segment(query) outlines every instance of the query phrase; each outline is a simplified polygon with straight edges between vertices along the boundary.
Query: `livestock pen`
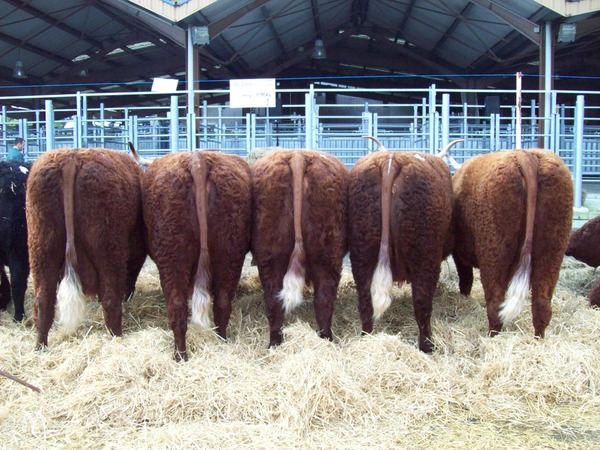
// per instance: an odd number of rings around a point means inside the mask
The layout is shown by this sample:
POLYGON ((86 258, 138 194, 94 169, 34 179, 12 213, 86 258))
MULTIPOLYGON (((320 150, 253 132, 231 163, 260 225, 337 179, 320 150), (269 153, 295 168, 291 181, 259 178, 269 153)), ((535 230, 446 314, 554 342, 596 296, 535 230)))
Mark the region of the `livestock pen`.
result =
POLYGON ((495 338, 487 338, 487 322, 482 289, 477 278, 471 298, 460 296, 453 262, 446 261, 434 300, 432 324, 436 350, 430 355, 419 352, 409 287, 395 288, 393 305, 369 336, 361 336, 355 288, 349 269, 345 267, 334 314, 332 343, 317 337, 310 290, 305 303, 284 326, 284 344, 270 350, 265 346, 269 332, 256 268, 251 266, 248 258, 233 306, 228 342, 221 341, 215 333, 191 327, 188 333, 189 362, 175 363, 172 353, 172 340, 156 267, 149 259, 141 273, 134 298, 124 305, 124 335, 114 339, 104 328, 100 305, 90 304, 86 322, 71 338, 53 331, 48 352, 34 352, 35 332, 31 316, 32 290, 28 290, 26 307, 30 318, 22 324, 13 323, 9 312, 1 312, 0 368, 40 388, 41 394, 0 376, 0 434, 4 448, 445 448, 600 448, 600 398, 597 391, 600 378, 599 310, 589 308, 585 295, 596 276, 591 268, 565 257, 553 304, 554 315, 544 340, 534 339, 529 312, 495 338))

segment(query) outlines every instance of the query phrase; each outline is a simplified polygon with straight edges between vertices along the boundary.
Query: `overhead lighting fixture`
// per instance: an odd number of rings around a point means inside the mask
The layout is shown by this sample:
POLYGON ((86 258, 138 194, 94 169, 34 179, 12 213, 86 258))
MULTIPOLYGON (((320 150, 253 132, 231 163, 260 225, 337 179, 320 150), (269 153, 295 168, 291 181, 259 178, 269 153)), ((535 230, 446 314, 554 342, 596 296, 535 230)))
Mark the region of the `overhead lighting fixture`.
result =
POLYGON ((81 77, 88 77, 89 73, 88 69, 87 68, 83 68, 85 69, 80 70, 79 75, 81 77))
POLYGON ((312 59, 326 59, 327 57, 326 52, 323 41, 322 39, 316 39, 315 41, 315 45, 312 53, 311 56, 312 59))
POLYGON ((15 66, 13 72, 13 77, 19 79, 23 79, 27 78, 27 76, 25 72, 24 67, 23 61, 19 58, 15 63, 15 66))
POLYGON ((576 23, 562 23, 559 28, 557 39, 558 42, 569 43, 574 42, 576 37, 576 23))

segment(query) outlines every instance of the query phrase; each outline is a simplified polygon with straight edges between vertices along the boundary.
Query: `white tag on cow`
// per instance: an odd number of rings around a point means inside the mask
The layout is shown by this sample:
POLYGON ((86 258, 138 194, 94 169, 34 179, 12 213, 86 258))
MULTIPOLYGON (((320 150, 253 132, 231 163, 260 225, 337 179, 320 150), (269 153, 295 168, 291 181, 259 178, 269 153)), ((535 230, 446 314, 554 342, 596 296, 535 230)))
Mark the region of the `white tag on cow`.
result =
POLYGON ((27 174, 29 170, 25 167, 23 166, 19 166, 19 168, 23 174, 27 174))

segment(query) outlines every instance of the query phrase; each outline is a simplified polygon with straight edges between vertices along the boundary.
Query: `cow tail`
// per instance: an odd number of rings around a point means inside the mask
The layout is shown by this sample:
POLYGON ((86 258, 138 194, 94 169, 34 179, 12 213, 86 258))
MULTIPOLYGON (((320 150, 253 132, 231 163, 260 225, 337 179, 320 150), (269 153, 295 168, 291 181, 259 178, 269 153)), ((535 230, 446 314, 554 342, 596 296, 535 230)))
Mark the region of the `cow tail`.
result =
POLYGON ((84 320, 86 304, 81 282, 77 272, 78 265, 75 244, 74 209, 74 187, 77 170, 77 161, 74 159, 68 159, 62 168, 64 219, 65 219, 66 237, 65 266, 64 275, 59 285, 57 296, 57 321, 66 332, 70 333, 74 332, 79 324, 84 320))
POLYGON ((526 300, 530 287, 532 243, 538 188, 537 161, 535 157, 526 151, 519 151, 517 158, 523 178, 524 178, 527 197, 526 200, 526 232, 517 269, 508 287, 505 300, 500 306, 499 312, 499 316, 503 323, 510 322, 516 319, 524 308, 526 300))
POLYGON ((204 329, 211 328, 210 314, 212 303, 210 291, 211 279, 211 270, 210 255, 208 245, 208 224, 207 217, 208 213, 207 209, 208 205, 207 194, 208 170, 207 161, 200 152, 196 152, 192 157, 190 165, 190 171, 194 185, 194 197, 200 236, 200 247, 199 258, 195 278, 192 299, 192 310, 191 321, 204 329))
POLYGON ((301 221, 302 215, 303 187, 304 174, 306 169, 306 161, 301 153, 297 152, 292 155, 290 162, 290 167, 292 172, 293 186, 293 217, 295 242, 286 273, 283 280, 283 287, 278 296, 282 303, 286 315, 303 302, 303 291, 305 284, 305 254, 302 233, 301 221))
POLYGON ((373 309, 373 316, 376 320, 381 317, 391 304, 391 292, 393 285, 393 278, 390 263, 390 220, 391 208, 392 186, 395 176, 395 171, 392 167, 394 163, 394 153, 390 151, 387 165, 382 170, 381 214, 382 214, 381 220, 382 232, 377 266, 373 274, 371 285, 371 293, 373 309))

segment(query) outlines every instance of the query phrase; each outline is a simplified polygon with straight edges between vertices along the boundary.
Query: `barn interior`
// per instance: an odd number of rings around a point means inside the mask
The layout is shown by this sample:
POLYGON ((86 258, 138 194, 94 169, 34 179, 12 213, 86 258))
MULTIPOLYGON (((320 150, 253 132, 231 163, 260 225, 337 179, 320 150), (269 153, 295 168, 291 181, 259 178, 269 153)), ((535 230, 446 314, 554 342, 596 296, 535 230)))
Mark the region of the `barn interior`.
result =
MULTIPOLYGON (((523 89, 600 90, 600 81, 596 75, 600 66, 600 0, 572 1, 548 0, 457 0, 441 2, 436 0, 130 0, 72 0, 57 2, 38 0, 0 0, 0 90, 3 96, 20 96, 11 103, 20 108, 44 107, 38 96, 78 91, 103 93, 126 91, 135 95, 125 98, 106 97, 106 105, 164 103, 165 98, 135 96, 136 92, 147 91, 154 78, 179 78, 180 88, 211 89, 227 87, 230 79, 277 78, 280 88, 307 87, 310 83, 369 88, 418 88, 436 84, 444 89, 514 88, 513 73, 523 72, 523 89)), ((364 95, 385 101, 401 101, 402 94, 374 93, 364 95)), ((225 101, 222 95, 207 94, 194 98, 198 105, 204 100, 216 103, 225 101)), ((57 106, 73 106, 73 99, 65 97, 63 105, 57 99, 57 106)))

